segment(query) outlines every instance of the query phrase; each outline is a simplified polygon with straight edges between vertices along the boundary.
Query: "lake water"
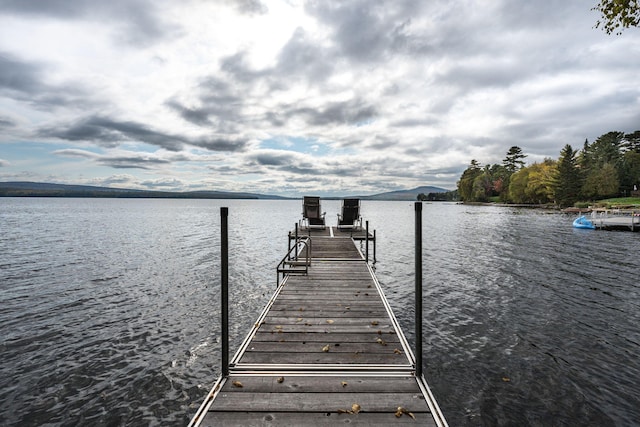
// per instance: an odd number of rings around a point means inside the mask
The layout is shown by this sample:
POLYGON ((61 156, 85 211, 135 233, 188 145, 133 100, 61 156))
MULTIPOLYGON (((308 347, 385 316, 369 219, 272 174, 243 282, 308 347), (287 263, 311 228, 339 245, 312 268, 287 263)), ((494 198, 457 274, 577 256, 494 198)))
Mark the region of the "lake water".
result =
MULTIPOLYGON (((186 425, 220 372, 219 275, 219 207, 229 206, 232 351, 236 349, 275 288, 275 267, 287 248, 286 234, 300 217, 301 201, 82 199, 0 198, 0 426, 53 426, 186 425)), ((535 210, 424 203, 424 373, 450 425, 623 426, 640 424, 640 274, 640 233, 576 230, 571 227, 572 217, 535 210)), ((378 233, 376 273, 408 338, 413 343, 414 203, 362 201, 362 214, 378 233)), ((334 224, 340 201, 322 201, 329 225, 334 224)))

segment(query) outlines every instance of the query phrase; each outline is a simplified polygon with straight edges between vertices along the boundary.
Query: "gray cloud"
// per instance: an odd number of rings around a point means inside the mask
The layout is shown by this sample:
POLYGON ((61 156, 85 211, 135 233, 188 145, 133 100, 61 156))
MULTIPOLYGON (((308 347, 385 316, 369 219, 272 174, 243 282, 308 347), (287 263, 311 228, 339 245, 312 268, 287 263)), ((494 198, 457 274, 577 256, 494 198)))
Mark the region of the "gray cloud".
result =
POLYGON ((232 90, 234 85, 232 81, 227 82, 219 77, 211 76, 201 81, 196 87, 196 95, 198 99, 197 105, 191 106, 187 106, 176 99, 171 99, 166 102, 167 106, 178 113, 183 119, 196 125, 209 128, 213 127, 219 131, 231 133, 235 132, 235 126, 237 122, 243 121, 242 113, 244 105, 243 97, 237 94, 232 90))
POLYGON ((0 129, 7 129, 12 128, 16 126, 16 122, 13 120, 9 118, 0 116, 0 129))
POLYGON ((116 147, 126 141, 134 141, 143 142, 173 151, 181 150, 185 139, 152 130, 147 126, 139 123, 128 121, 118 121, 99 116, 94 116, 80 120, 70 125, 62 125, 55 128, 45 128, 40 130, 39 134, 43 137, 53 137, 65 140, 93 142, 103 147, 116 147))
POLYGON ((39 136, 74 141, 91 142, 106 148, 115 148, 128 141, 141 142, 156 146, 171 151, 179 151, 187 144, 213 151, 243 151, 248 143, 245 138, 209 137, 189 138, 155 130, 144 124, 131 121, 120 121, 101 116, 91 116, 71 124, 39 129, 39 136))
POLYGON ((293 107, 282 113, 289 117, 303 117, 308 124, 319 126, 324 126, 334 124, 339 124, 354 125, 375 118, 377 114, 376 107, 363 100, 357 99, 352 99, 347 101, 327 103, 323 108, 299 107, 293 107))
MULTIPOLYGON (((246 139, 238 137, 215 136, 207 137, 194 137, 190 138, 154 130, 148 126, 141 123, 130 121, 120 121, 100 116, 92 116, 78 121, 69 125, 58 125, 54 127, 41 128, 37 134, 42 137, 55 138, 71 141, 91 142, 105 148, 115 148, 128 141, 141 142, 175 152, 182 150, 186 144, 212 151, 243 151, 248 143, 246 139)), ((120 165, 126 165, 128 162, 115 162, 120 165)))
POLYGON ((337 64, 333 52, 329 49, 320 46, 318 42, 310 38, 304 29, 298 28, 286 44, 282 48, 278 56, 278 62, 273 72, 275 76, 280 76, 283 80, 272 82, 272 88, 277 90, 282 87, 286 87, 288 81, 300 79, 311 82, 315 85, 325 82, 334 70, 337 64))
POLYGON ((241 13, 249 15, 255 15, 264 14, 268 12, 268 7, 259 0, 224 0, 224 4, 230 4, 233 6, 241 13))
POLYGON ((45 72, 46 64, 23 61, 10 54, 0 51, 0 94, 18 101, 26 103, 40 110, 47 110, 60 107, 84 108, 95 104, 87 95, 86 91, 78 84, 61 84, 53 85, 46 82, 45 72))
POLYGON ((29 95, 36 94, 48 89, 41 82, 42 65, 38 64, 22 62, 10 54, 0 51, 0 88, 3 92, 28 94, 29 95))
POLYGON ((117 169, 139 169, 148 170, 157 168, 158 166, 167 165, 177 160, 183 160, 183 157, 175 158, 161 158, 156 155, 147 153, 109 154, 99 154, 83 150, 75 149, 61 149, 53 152, 53 154, 68 157, 82 158, 94 161, 99 164, 117 169))
POLYGON ((54 18, 60 20, 86 20, 100 22, 109 21, 120 30, 115 32, 115 37, 125 43, 137 46, 145 46, 176 35, 178 31, 177 27, 170 25, 163 19, 161 10, 162 2, 147 0, 112 0, 104 2, 92 0, 31 0, 27 1, 17 0, 1 0, 0 5, 0 12, 37 18, 54 18))
POLYGON ((366 1, 334 2, 316 2, 308 4, 307 11, 333 30, 334 39, 341 54, 353 60, 360 61, 371 61, 375 62, 387 60, 390 55, 410 50, 415 43, 408 31, 411 16, 419 11, 421 3, 415 2, 400 1, 391 3, 383 2, 372 2, 366 1))

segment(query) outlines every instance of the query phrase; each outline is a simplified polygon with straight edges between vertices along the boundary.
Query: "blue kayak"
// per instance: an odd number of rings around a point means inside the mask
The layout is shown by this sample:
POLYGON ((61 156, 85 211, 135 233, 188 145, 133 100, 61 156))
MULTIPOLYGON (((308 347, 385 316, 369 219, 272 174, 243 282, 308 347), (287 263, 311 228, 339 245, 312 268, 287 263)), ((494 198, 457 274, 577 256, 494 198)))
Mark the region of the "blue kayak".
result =
POLYGON ((577 218, 573 221, 573 228, 590 229, 594 229, 596 228, 594 224, 588 219, 587 219, 584 215, 577 218))

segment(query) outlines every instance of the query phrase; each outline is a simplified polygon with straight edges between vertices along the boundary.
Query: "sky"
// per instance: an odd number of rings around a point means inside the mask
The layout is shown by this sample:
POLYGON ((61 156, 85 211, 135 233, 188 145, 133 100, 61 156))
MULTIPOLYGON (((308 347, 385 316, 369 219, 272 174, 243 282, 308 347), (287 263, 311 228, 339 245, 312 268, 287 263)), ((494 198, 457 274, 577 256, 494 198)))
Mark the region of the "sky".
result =
POLYGON ((30 181, 172 191, 214 190, 292 196, 366 195, 430 185, 452 190, 472 158, 483 164, 501 163, 511 145, 521 147, 528 164, 557 157, 567 143, 575 149, 609 131, 631 132, 640 129, 640 29, 632 28, 614 36, 594 27, 599 15, 586 0, 477 1, 465 0, 370 0, 328 1, 271 0, 0 0, 0 181, 30 181))

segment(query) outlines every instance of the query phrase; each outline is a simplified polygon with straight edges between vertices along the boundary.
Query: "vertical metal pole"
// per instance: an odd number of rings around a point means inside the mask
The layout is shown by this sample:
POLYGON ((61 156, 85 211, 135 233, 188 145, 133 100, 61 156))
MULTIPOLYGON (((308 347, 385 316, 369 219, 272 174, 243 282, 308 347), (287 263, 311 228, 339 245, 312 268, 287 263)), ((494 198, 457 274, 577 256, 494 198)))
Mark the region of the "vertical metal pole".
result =
POLYGON ((419 377, 422 375, 422 295, 423 297, 422 288, 422 202, 415 202, 415 346, 416 368, 416 376, 419 377))
POLYGON ((374 228, 373 233, 373 262, 374 264, 377 262, 376 253, 376 241, 377 243, 376 235, 376 231, 374 228))
POLYGON ((366 224, 366 238, 365 236, 366 245, 365 252, 366 254, 365 259, 366 257, 366 261, 368 264, 369 258, 369 222, 367 219, 366 224))
POLYGON ((220 207, 221 223, 221 300, 222 332, 222 374, 225 378, 229 376, 229 324, 228 301, 228 207, 220 207))

